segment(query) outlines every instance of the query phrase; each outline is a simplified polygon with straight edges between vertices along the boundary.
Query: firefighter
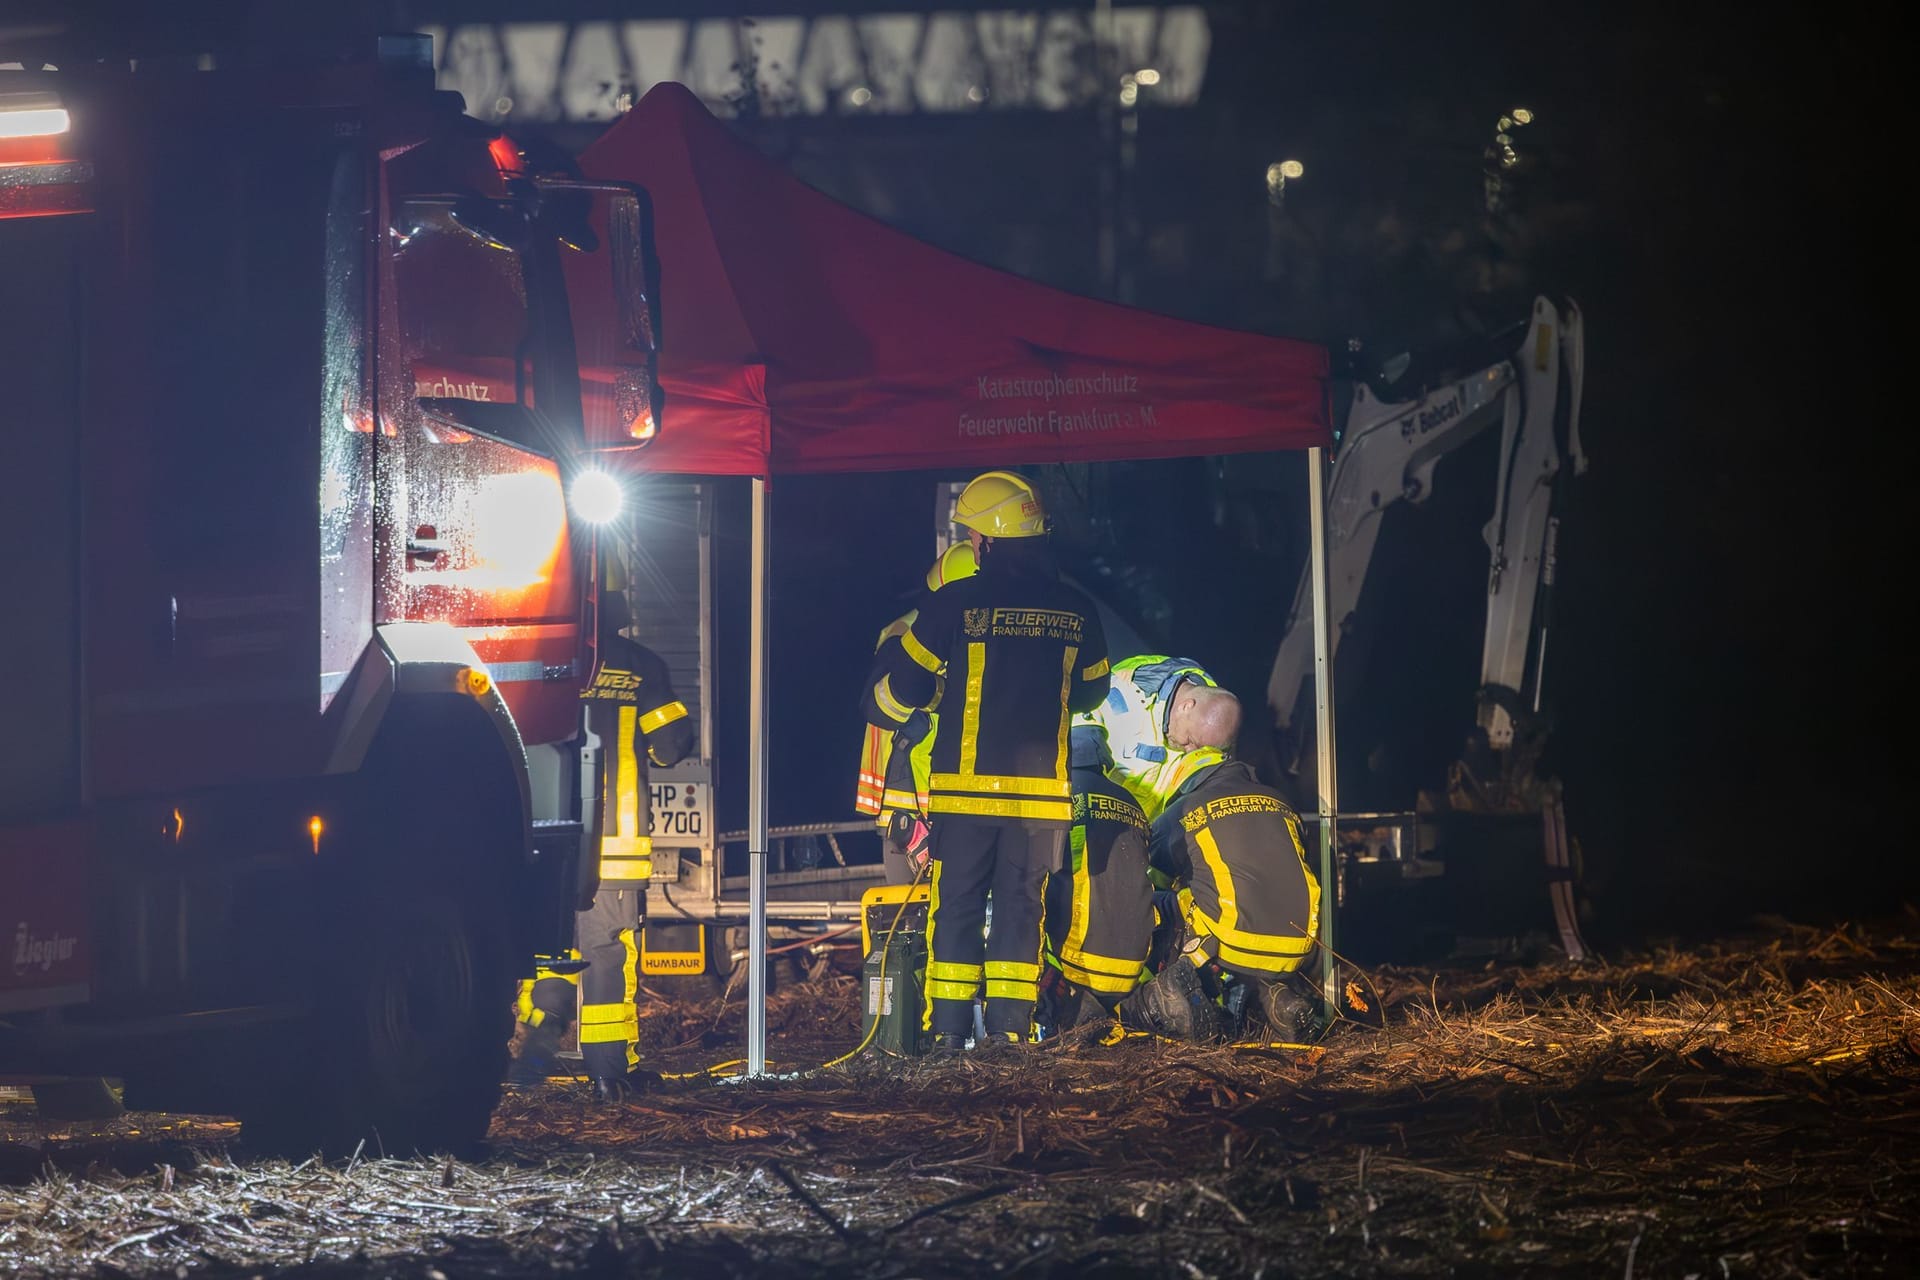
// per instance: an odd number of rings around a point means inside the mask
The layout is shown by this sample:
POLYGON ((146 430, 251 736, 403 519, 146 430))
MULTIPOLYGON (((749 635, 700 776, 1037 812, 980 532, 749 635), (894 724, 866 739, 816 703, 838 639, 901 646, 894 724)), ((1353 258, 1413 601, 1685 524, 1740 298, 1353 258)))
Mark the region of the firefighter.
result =
POLYGON ((1073 808, 1067 759, 1070 714, 1094 707, 1107 692, 1109 664, 1098 616, 1087 598, 1061 582, 1048 545, 1045 511, 1032 485, 1016 474, 996 470, 973 479, 957 499, 954 520, 967 530, 979 565, 977 573, 927 596, 871 692, 879 707, 929 710, 945 682, 946 692, 932 747, 929 799, 932 838, 926 1026, 936 1052, 963 1048, 976 994, 984 981, 986 1041, 1022 1044, 1029 1038, 1041 964, 1043 891, 1047 875, 1058 869, 1073 808), (990 898, 994 909, 991 939, 982 938, 990 898))
MULTIPOLYGON (((687 709, 674 692, 665 660, 624 634, 631 620, 623 591, 602 592, 600 650, 594 679, 584 693, 588 728, 600 741, 602 805, 597 826, 597 858, 582 860, 591 903, 576 916, 576 941, 585 969, 579 973, 581 1054, 597 1098, 614 1102, 647 1082, 637 1070, 639 929, 643 916, 647 883, 652 874, 648 764, 669 767, 684 758, 694 746, 694 726, 687 709)), ((537 976, 523 1015, 524 1046, 514 1079, 527 1079, 564 1033, 573 993, 558 982, 569 975, 551 973, 537 976)))
MULTIPOLYGON (((876 667, 864 688, 862 713, 868 719, 856 795, 856 811, 874 816, 882 839, 883 859, 888 884, 909 884, 925 863, 929 854, 930 828, 926 820, 927 791, 934 727, 938 718, 926 711, 878 707, 872 696, 882 666, 895 659, 901 637, 917 617, 917 610, 910 610, 883 630, 876 645, 876 667), (883 721, 894 727, 879 727, 883 721)), ((926 571, 927 592, 973 574, 978 566, 970 543, 956 543, 926 571)))
POLYGON ((1200 764, 1216 763, 1234 748, 1241 721, 1240 702, 1193 660, 1146 654, 1114 663, 1111 690, 1103 703, 1081 719, 1104 727, 1114 759, 1113 776, 1132 793, 1151 821, 1159 816, 1178 781, 1200 764), (1195 751, 1207 754, 1188 760, 1195 751))
POLYGON ((1072 726, 1069 745, 1073 798, 1067 874, 1052 876, 1047 884, 1045 911, 1049 973, 1044 984, 1042 1025, 1051 1030, 1068 1030, 1093 1012, 1084 1006, 1089 998, 1110 1018, 1118 1004, 1143 980, 1155 922, 1152 886, 1147 869, 1148 821, 1136 801, 1105 773, 1112 763, 1103 728, 1089 723, 1072 726))
MULTIPOLYGON (((1243 982, 1257 997, 1271 1030, 1289 1039, 1311 1032, 1317 1006, 1293 977, 1315 947, 1321 889, 1306 864, 1299 819, 1276 790, 1260 782, 1246 763, 1228 759, 1204 763, 1185 772, 1163 815, 1153 823, 1149 856, 1152 866, 1178 888, 1162 898, 1165 935, 1156 939, 1156 956, 1165 956, 1163 971, 1142 991, 1139 1006, 1164 1018, 1178 1018, 1183 1007, 1191 1011, 1197 989, 1214 1005, 1235 1006, 1230 987, 1243 982)), ((1197 1039, 1211 1034, 1201 1016, 1197 1039)), ((1219 1030, 1235 1029, 1230 1019, 1219 1030)))

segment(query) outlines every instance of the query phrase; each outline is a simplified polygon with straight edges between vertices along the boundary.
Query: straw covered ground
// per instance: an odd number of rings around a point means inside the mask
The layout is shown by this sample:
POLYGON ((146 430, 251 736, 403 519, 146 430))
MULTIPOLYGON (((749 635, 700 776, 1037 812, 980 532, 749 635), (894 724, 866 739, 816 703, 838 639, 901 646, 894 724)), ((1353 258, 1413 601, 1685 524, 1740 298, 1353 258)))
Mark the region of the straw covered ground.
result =
MULTIPOLYGON (((1882 926, 1814 930, 1784 925, 1733 943, 1626 955, 1607 965, 1375 972, 1388 1029, 1339 1028, 1311 1052, 1256 1045, 1201 1049, 1135 1040, 944 1064, 873 1064, 751 1085, 682 1081, 616 1109, 595 1109, 575 1082, 509 1095, 495 1117, 493 1159, 483 1164, 362 1157, 337 1166, 250 1160, 230 1127, 204 1120, 135 1115, 89 1132, 0 1109, 0 1227, 0 1274, 69 1275, 500 1276, 1133 1276, 1435 1275, 1510 1271, 1545 1276, 1700 1277, 1911 1274, 1920 1234, 1920 916, 1882 926)), ((851 1043, 857 1028, 853 979, 828 972, 775 996, 775 1066, 803 1066, 851 1043)), ((715 1055, 705 1042, 737 1041, 738 1001, 653 1006, 647 1024, 659 1058, 690 1067, 715 1055)))

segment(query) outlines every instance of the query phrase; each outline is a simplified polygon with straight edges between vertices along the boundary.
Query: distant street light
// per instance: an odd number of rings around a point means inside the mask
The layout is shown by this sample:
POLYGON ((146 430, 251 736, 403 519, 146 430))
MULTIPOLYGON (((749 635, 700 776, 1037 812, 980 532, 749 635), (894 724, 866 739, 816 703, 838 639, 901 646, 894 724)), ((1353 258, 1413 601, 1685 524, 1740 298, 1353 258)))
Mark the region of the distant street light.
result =
POLYGON ((1268 165, 1266 177, 1270 202, 1276 207, 1283 205, 1285 188, 1288 181, 1301 179, 1304 175, 1304 164, 1296 159, 1288 159, 1268 165))

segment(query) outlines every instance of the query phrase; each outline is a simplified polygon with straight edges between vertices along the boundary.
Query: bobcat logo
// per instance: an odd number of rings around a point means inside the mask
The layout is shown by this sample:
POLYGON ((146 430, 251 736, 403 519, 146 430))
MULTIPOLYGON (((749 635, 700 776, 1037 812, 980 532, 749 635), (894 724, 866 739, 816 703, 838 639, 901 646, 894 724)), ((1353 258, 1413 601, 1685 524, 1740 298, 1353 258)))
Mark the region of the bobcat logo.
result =
POLYGON ((969 637, 981 637, 988 633, 990 618, 990 610, 985 608, 965 610, 963 616, 963 631, 969 637))

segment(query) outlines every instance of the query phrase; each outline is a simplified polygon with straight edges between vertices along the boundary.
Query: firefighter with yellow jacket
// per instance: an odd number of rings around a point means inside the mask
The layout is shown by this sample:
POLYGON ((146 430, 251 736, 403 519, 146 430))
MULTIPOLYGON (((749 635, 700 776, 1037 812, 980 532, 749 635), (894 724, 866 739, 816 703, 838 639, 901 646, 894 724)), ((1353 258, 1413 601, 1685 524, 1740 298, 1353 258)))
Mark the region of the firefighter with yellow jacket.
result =
POLYGON ((1094 1012, 1085 1005, 1089 998, 1107 1015, 1144 980, 1156 920, 1147 856, 1149 828, 1144 812, 1130 794, 1106 774, 1112 763, 1104 730, 1096 725, 1075 723, 1070 732, 1070 764, 1073 787, 1073 814, 1066 872, 1049 878, 1046 893, 1046 959, 1052 971, 1043 983, 1043 1024, 1049 1033, 1069 1030, 1094 1012))
MULTIPOLYGON (((911 883, 929 854, 930 828, 926 816, 934 730, 938 717, 932 713, 896 706, 882 707, 875 703, 873 682, 863 692, 863 713, 868 723, 863 745, 856 796, 856 811, 874 816, 881 835, 886 876, 889 884, 911 883)), ((929 593, 976 572, 977 564, 971 544, 959 543, 949 548, 926 572, 926 588, 929 593)), ((881 631, 875 652, 876 667, 897 661, 900 638, 917 618, 918 610, 910 610, 881 631)))
POLYGON ((968 530, 979 564, 977 573, 925 597, 894 658, 881 664, 871 692, 879 707, 927 710, 940 697, 940 715, 932 749, 928 810, 933 825, 926 1022, 936 1052, 963 1048, 976 994, 984 988, 987 1042, 1023 1043, 1029 1038, 1041 964, 1043 891, 1048 874, 1059 869, 1072 809, 1068 759, 1069 715, 1095 706, 1107 691, 1109 666, 1103 633, 1093 604, 1060 580, 1048 547, 1046 518, 1039 498, 1028 481, 1010 472, 988 472, 969 483, 956 502, 954 521, 968 530), (982 938, 990 898, 993 914, 991 937, 982 938))
MULTIPOLYGON (((639 929, 652 870, 648 763, 667 768, 685 758, 694 745, 694 724, 672 687, 667 664, 657 654, 622 634, 631 621, 623 592, 602 593, 599 662, 592 682, 584 692, 589 730, 600 740, 602 803, 592 846, 597 856, 582 858, 583 898, 591 903, 576 916, 576 944, 586 968, 580 973, 580 1053, 598 1099, 617 1100, 645 1081, 637 1069, 639 929)), ((572 1013, 573 992, 563 964, 540 972, 520 1010, 525 1035, 513 1078, 520 1083, 544 1074, 572 1013)))
POLYGON ((1292 978, 1316 947, 1321 889, 1305 862, 1300 820, 1277 790, 1260 782, 1246 763, 1228 758, 1194 770, 1183 780, 1153 828, 1150 858, 1154 869, 1179 886, 1164 914, 1169 933, 1163 970, 1142 992, 1144 1007, 1178 1015, 1181 993, 1191 994, 1198 976, 1209 998, 1218 998, 1223 982, 1241 979, 1256 991, 1271 1029, 1289 1039, 1308 1030, 1316 1005, 1292 978))

